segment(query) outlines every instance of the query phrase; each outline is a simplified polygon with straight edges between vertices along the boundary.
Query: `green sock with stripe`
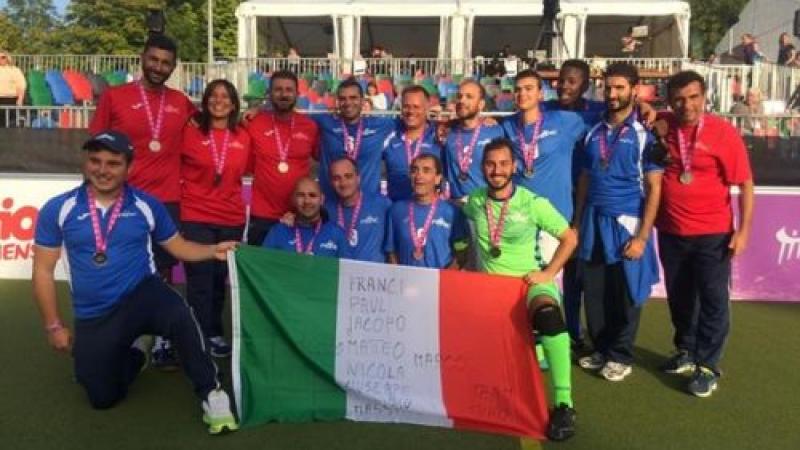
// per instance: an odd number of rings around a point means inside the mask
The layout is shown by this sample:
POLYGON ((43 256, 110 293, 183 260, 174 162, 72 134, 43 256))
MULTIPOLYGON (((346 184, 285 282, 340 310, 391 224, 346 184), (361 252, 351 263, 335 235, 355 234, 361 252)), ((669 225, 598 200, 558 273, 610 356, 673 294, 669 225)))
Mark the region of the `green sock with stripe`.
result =
POLYGON ((563 403, 570 407, 573 406, 571 391, 571 371, 570 348, 570 339, 567 332, 563 332, 553 336, 541 336, 541 341, 545 355, 550 367, 549 371, 551 384, 553 392, 553 401, 556 406, 563 403))

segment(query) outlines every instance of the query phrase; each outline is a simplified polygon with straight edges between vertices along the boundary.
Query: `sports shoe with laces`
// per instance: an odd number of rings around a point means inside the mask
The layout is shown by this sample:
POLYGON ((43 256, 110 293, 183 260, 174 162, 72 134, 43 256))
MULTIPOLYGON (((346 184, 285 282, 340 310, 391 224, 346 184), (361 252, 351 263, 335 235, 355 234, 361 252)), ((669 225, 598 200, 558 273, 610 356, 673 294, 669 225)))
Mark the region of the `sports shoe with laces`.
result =
POLYGON ((660 370, 667 373, 675 374, 679 374, 694 371, 695 369, 695 364, 688 351, 684 350, 678 350, 670 359, 660 366, 660 370))
POLYGON ((562 403, 551 411, 547 432, 547 437, 553 441, 563 441, 573 436, 575 432, 575 425, 576 413, 574 409, 562 403))
POLYGON ((703 366, 699 366, 695 371, 688 385, 688 391, 694 395, 702 398, 709 397, 718 387, 718 375, 712 370, 703 366))
POLYGON ((629 365, 613 361, 608 361, 603 367, 600 371, 600 375, 607 380, 615 382, 622 381, 626 377, 632 372, 632 367, 629 365))
POLYGON ((220 389, 215 389, 210 392, 202 404, 203 412, 203 420, 208 426, 208 430, 210 434, 218 434, 224 431, 234 431, 238 429, 238 425, 230 407, 230 401, 226 392, 220 389))
POLYGON ((146 370, 150 363, 150 355, 149 348, 151 347, 150 342, 151 341, 150 337, 146 335, 141 335, 131 344, 131 348, 142 353, 143 358, 142 363, 139 369, 140 373, 146 370))
POLYGON ((214 336, 209 338, 209 342, 210 352, 213 357, 220 358, 224 358, 230 356, 231 352, 231 346, 227 342, 222 336, 214 336))
POLYGON ((157 338, 154 346, 152 350, 152 366, 164 371, 173 371, 179 369, 179 364, 177 355, 169 340, 161 338, 157 338))
POLYGON ((589 370, 595 370, 603 368, 606 362, 606 358, 599 352, 595 352, 590 355, 579 358, 578 363, 581 368, 589 370))

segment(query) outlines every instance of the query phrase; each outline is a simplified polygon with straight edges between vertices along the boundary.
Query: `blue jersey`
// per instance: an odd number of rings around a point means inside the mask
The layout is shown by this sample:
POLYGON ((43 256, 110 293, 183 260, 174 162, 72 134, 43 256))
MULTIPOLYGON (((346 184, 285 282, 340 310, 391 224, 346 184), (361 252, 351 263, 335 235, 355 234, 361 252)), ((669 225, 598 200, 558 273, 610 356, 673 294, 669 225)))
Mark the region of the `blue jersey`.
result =
POLYGON ((469 161, 466 180, 462 179, 459 161, 465 148, 469 146, 476 129, 463 129, 460 125, 452 128, 449 133, 443 151, 445 170, 445 177, 449 185, 451 198, 458 199, 468 196, 473 190, 487 186, 482 171, 481 164, 485 145, 497 138, 502 138, 504 134, 502 127, 498 125, 488 126, 482 125, 469 161))
POLYGON ((541 111, 571 111, 578 114, 583 120, 588 129, 601 121, 606 109, 605 103, 601 101, 589 100, 584 100, 584 104, 583 107, 575 110, 568 110, 563 108, 557 100, 551 100, 549 101, 541 102, 539 106, 541 111))
MULTIPOLYGON (((385 143, 383 156, 386 167, 388 197, 393 201, 412 199, 413 192, 409 175, 409 162, 403 137, 404 127, 401 122, 385 143)), ((442 160, 442 149, 436 139, 436 124, 429 124, 426 128, 420 147, 420 154, 431 154, 442 160)), ((419 140, 414 140, 411 145, 412 154, 416 149, 419 140)))
POLYGON ((350 257, 349 247, 347 243, 343 232, 335 223, 328 221, 322 224, 315 238, 315 227, 308 225, 297 225, 297 227, 291 227, 279 222, 271 228, 262 245, 264 247, 292 252, 296 252, 296 229, 300 231, 301 243, 304 252, 313 237, 314 241, 311 247, 311 254, 318 256, 325 256, 339 258, 346 258, 350 257))
POLYGON ((524 136, 524 141, 530 143, 534 141, 535 124, 522 125, 521 113, 514 114, 503 121, 502 125, 507 137, 514 143, 513 149, 517 170, 514 175, 514 185, 522 186, 543 197, 547 198, 564 218, 571 221, 573 213, 572 183, 573 171, 573 158, 575 149, 586 132, 583 120, 575 113, 564 111, 548 111, 541 114, 541 123, 538 138, 538 157, 532 162, 533 170, 532 175, 527 172, 520 136, 524 136))
POLYGON ((450 203, 445 201, 439 201, 426 238, 423 247, 423 258, 419 260, 414 258, 414 243, 410 235, 409 222, 409 203, 413 203, 414 227, 419 234, 423 226, 432 205, 423 205, 414 203, 412 199, 394 203, 389 214, 385 249, 387 253, 395 253, 400 264, 412 266, 436 268, 443 268, 449 266, 454 260, 453 248, 456 242, 466 240, 468 236, 466 220, 461 210, 450 203))
MULTIPOLYGON (((396 120, 388 117, 365 116, 360 119, 363 123, 363 132, 357 158, 357 163, 360 175, 362 189, 367 195, 380 194, 381 165, 383 150, 383 144, 396 127, 396 120)), ((335 193, 329 181, 329 166, 332 161, 346 155, 344 142, 343 121, 339 117, 328 114, 311 115, 320 128, 320 158, 318 172, 318 178, 324 194, 330 198, 335 198, 335 193)), ((355 143, 358 128, 357 124, 347 125, 347 132, 352 145, 355 143)))
MULTIPOLYGON (((166 209, 158 200, 143 192, 126 185, 122 208, 119 216, 107 240, 106 263, 98 266, 92 259, 96 251, 95 237, 89 211, 86 183, 77 188, 53 198, 43 206, 37 220, 35 238, 36 245, 51 248, 63 247, 69 268, 70 284, 75 318, 86 319, 100 316, 112 309, 123 297, 131 292, 146 277, 156 273, 150 245, 152 241, 163 243, 177 235, 177 230, 166 209)), ((98 208, 101 231, 105 235, 112 208, 98 208)))
POLYGON ((384 250, 385 236, 388 212, 391 206, 391 201, 385 197, 379 195, 371 196, 362 195, 362 203, 358 218, 352 233, 348 236, 347 230, 350 226, 355 207, 342 206, 343 218, 338 215, 338 201, 329 201, 324 205, 331 223, 338 225, 343 231, 347 241, 351 258, 357 260, 382 263, 386 262, 384 250))

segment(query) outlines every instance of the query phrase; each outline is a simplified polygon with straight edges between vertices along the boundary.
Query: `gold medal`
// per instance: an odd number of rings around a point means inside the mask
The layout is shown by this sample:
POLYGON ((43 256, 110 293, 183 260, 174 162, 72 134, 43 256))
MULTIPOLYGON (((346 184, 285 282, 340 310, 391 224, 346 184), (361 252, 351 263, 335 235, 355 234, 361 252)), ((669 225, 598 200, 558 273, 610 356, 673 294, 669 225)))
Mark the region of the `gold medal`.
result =
POLYGON ((693 179, 693 177, 692 173, 688 171, 685 171, 681 173, 679 177, 679 181, 683 184, 687 185, 692 183, 693 179))

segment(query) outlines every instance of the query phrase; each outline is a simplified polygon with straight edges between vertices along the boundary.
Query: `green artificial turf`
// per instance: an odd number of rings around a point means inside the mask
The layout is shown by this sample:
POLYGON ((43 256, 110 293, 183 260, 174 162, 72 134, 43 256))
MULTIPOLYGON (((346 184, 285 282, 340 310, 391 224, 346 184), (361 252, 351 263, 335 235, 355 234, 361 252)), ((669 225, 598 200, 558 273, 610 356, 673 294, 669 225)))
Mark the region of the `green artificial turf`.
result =
MULTIPOLYGON (((109 411, 92 411, 81 388, 73 381, 70 358, 49 350, 31 299, 29 282, 0 280, 0 449, 18 450, 59 449, 193 449, 324 449, 328 450, 405 449, 421 450, 520 449, 520 440, 509 437, 414 426, 353 423, 274 424, 251 428, 217 438, 208 436, 200 419, 200 408, 184 375, 147 370, 131 387, 128 399, 109 411)), ((718 391, 709 399, 694 398, 683 391, 687 377, 662 375, 655 369, 671 351, 671 328, 665 303, 655 300, 645 307, 637 343, 637 363, 631 376, 621 383, 611 383, 574 366, 574 394, 578 417, 578 434, 566 443, 543 443, 544 449, 800 449, 800 304, 736 303, 733 309, 733 329, 722 364, 724 374, 718 391)), ((59 293, 66 299, 66 286, 61 284, 59 293)))

